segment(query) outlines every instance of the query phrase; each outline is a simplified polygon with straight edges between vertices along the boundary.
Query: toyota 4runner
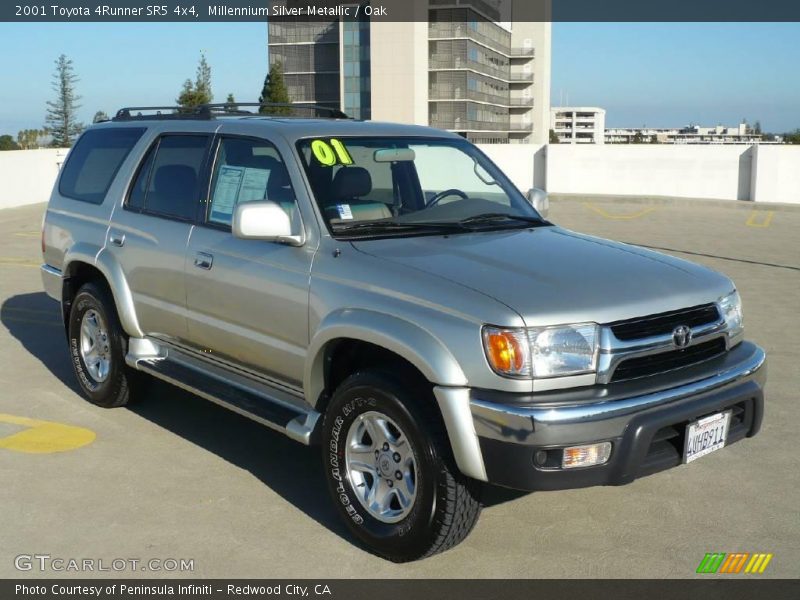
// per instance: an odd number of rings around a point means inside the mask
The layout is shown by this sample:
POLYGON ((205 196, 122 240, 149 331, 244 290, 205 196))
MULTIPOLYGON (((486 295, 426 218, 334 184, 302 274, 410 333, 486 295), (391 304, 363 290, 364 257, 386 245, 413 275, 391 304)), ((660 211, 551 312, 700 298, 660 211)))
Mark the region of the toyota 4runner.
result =
POLYGON ((72 364, 83 394, 96 405, 113 408, 130 402, 149 375, 218 403, 305 444, 320 443, 331 498, 350 530, 368 549, 395 562, 417 559, 451 548, 467 536, 480 516, 480 489, 486 482, 523 490, 550 490, 596 485, 616 485, 693 460, 757 433, 762 420, 765 353, 743 338, 742 307, 733 283, 720 273, 671 256, 566 230, 546 220, 546 195, 533 189, 526 198, 480 150, 460 136, 425 127, 351 120, 337 111, 310 118, 258 114, 281 107, 225 104, 178 110, 121 109, 113 120, 92 126, 79 138, 62 169, 46 211, 42 238, 44 287, 61 305, 72 364))

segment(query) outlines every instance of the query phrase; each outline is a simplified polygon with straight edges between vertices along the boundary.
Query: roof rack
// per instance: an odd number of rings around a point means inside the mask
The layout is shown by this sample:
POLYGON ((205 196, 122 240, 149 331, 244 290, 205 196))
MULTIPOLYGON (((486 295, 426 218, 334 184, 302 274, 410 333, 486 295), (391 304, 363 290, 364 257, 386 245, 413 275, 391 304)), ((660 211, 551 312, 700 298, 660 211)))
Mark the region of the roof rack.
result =
POLYGON ((312 104, 274 103, 260 103, 226 102, 227 103, 204 104, 193 107, 171 106, 142 106, 124 107, 118 110, 112 121, 147 120, 209 120, 221 116, 262 116, 297 117, 295 115, 278 112, 260 112, 260 108, 289 109, 293 111, 302 110, 310 110, 317 116, 334 119, 347 119, 351 118, 339 109, 312 104), (247 110, 243 108, 259 108, 255 111, 247 110), (155 114, 142 114, 146 111, 150 113, 155 110, 155 114))

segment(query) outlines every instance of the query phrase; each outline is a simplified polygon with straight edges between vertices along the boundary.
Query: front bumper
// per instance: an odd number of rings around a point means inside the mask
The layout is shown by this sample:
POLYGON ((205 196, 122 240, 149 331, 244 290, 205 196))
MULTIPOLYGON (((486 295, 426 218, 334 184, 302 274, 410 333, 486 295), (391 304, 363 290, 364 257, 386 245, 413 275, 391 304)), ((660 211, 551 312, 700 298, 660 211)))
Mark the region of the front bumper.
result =
POLYGON ((656 377, 576 390, 523 395, 470 389, 469 404, 486 480, 492 483, 522 490, 549 490, 601 485, 622 485, 639 477, 682 464, 686 424, 701 417, 728 409, 733 410, 726 445, 757 434, 763 415, 766 357, 763 350, 751 342, 743 342, 719 358, 656 377), (560 448, 610 440, 613 446, 609 460, 605 465, 568 469, 560 468, 560 448), (549 456, 558 458, 537 466, 533 456, 540 450, 550 450, 549 456))

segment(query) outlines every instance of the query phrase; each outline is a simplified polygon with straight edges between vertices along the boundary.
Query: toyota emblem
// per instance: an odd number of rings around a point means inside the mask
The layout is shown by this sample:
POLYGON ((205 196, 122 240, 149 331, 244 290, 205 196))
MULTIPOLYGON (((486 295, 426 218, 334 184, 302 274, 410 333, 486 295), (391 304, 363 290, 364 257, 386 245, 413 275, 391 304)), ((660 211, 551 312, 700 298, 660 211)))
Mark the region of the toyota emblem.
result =
POLYGON ((690 344, 692 337, 692 331, 688 326, 684 325, 680 325, 673 330, 672 335, 673 342, 676 347, 680 348, 684 348, 690 344))

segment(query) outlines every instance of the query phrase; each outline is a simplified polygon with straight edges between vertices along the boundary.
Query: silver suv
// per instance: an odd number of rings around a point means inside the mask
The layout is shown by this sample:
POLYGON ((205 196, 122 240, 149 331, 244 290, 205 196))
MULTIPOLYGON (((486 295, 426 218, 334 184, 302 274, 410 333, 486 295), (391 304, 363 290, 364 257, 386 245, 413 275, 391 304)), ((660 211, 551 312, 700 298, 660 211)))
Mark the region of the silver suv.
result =
POLYGON ((662 254, 569 231, 544 219, 544 194, 534 189, 526 199, 481 151, 459 136, 425 127, 350 120, 337 112, 311 118, 261 115, 243 105, 206 105, 194 110, 121 109, 113 120, 89 128, 71 151, 51 197, 44 223, 42 277, 47 293, 61 303, 71 359, 80 387, 90 401, 105 408, 126 405, 150 375, 193 392, 307 444, 320 443, 330 495, 351 532, 370 550, 393 561, 415 560, 450 548, 468 536, 480 513, 480 489, 487 483, 525 490, 549 490, 595 485, 615 485, 695 459, 757 433, 762 420, 765 353, 744 339, 740 299, 731 280, 717 272, 662 254))

